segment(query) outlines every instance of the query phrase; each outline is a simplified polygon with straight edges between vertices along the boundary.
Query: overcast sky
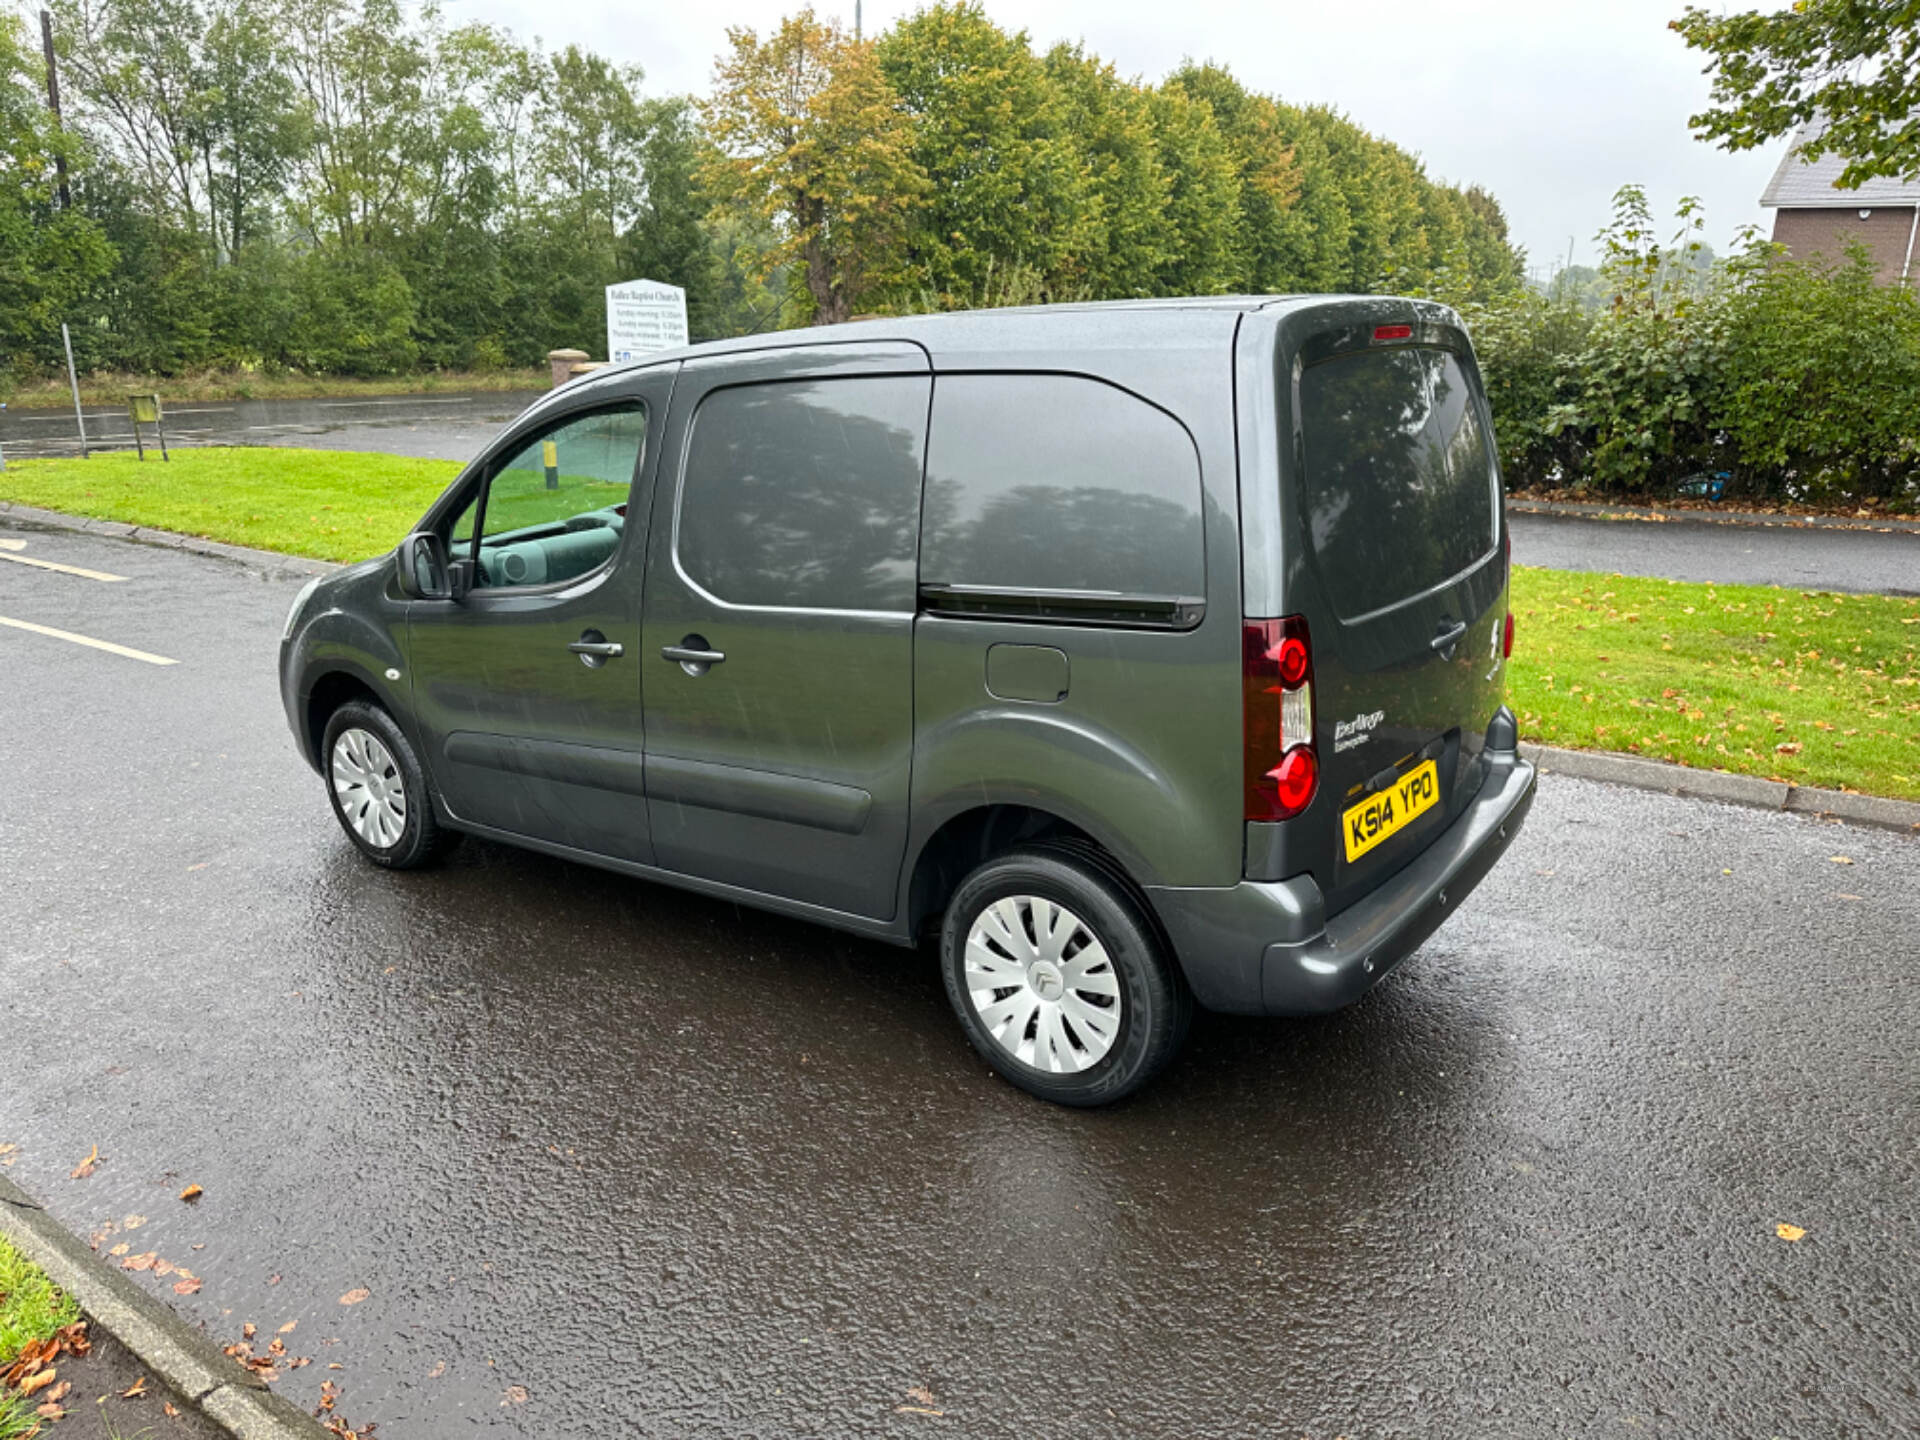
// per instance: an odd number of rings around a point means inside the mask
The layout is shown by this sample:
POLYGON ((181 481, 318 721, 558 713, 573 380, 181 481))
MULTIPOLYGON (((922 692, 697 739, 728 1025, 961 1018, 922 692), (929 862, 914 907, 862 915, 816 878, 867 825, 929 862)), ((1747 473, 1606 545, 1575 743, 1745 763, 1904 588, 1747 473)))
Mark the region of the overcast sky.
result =
MULTIPOLYGON (((1298 103, 1324 102, 1421 157, 1434 178, 1486 186, 1499 198, 1533 267, 1544 270, 1565 262, 1571 240, 1575 261, 1589 264, 1615 188, 1630 181, 1646 185, 1658 215, 1668 216, 1682 194, 1705 200, 1709 241, 1721 251, 1741 224, 1771 222, 1756 202, 1785 144, 1734 156, 1692 139, 1685 120, 1707 100, 1700 59, 1665 27, 1685 0, 1302 0, 1234 4, 1222 0, 989 0, 987 11, 1002 26, 1027 29, 1036 52, 1062 40, 1079 40, 1127 74, 1156 79, 1188 57, 1226 62, 1245 84, 1298 103)), ((728 24, 766 30, 798 6, 778 0, 699 0, 690 4, 623 4, 615 0, 446 0, 450 20, 485 19, 555 47, 574 42, 646 68, 649 92, 705 91, 728 24)), ((865 0, 864 23, 869 34, 919 6, 894 0, 865 0)), ((826 0, 815 7, 852 25, 853 1, 826 0)))

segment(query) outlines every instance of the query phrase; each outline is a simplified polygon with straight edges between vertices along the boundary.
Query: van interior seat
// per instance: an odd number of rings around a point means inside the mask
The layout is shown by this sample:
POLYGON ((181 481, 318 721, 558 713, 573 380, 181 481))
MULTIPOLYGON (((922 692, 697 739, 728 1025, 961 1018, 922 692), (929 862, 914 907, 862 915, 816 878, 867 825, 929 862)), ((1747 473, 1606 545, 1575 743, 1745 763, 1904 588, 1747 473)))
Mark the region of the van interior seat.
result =
POLYGON ((552 584, 588 573, 606 562, 617 548, 623 528, 619 523, 605 523, 589 528, 564 530, 551 535, 495 545, 481 545, 480 563, 487 586, 552 584))

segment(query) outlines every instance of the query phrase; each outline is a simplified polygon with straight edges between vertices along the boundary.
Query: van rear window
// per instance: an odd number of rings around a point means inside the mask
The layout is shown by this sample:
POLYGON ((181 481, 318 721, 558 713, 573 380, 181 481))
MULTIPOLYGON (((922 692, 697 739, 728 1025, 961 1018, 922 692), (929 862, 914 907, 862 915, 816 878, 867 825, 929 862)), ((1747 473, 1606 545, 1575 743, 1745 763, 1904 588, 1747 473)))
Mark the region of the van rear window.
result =
POLYGON ((1498 542, 1498 477, 1468 377, 1451 354, 1434 349, 1397 348, 1341 356, 1306 369, 1299 380, 1307 514, 1319 570, 1341 619, 1359 618, 1438 585, 1489 555, 1498 542))

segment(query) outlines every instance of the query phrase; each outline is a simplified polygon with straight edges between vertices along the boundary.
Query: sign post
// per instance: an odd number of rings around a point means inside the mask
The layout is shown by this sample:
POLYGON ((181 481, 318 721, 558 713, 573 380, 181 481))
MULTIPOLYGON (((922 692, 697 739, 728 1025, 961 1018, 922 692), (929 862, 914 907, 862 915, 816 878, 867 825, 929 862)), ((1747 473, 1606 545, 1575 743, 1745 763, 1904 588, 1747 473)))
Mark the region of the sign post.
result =
POLYGON ((614 363, 635 359, 650 353, 686 345, 689 337, 684 289, 670 284, 642 279, 606 286, 608 359, 614 363))

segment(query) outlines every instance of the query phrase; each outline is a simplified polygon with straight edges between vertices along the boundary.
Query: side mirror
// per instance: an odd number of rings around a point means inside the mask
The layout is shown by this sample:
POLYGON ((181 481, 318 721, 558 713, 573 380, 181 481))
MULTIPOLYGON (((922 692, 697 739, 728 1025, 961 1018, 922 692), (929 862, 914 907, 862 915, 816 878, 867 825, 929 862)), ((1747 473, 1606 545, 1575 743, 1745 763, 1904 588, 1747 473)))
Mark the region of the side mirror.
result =
POLYGON ((397 582, 401 593, 410 599, 454 599, 449 573, 447 547, 440 536, 430 530, 409 534, 395 553, 397 582))

